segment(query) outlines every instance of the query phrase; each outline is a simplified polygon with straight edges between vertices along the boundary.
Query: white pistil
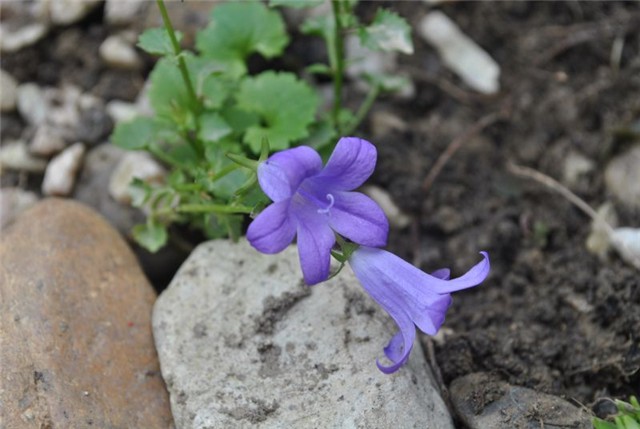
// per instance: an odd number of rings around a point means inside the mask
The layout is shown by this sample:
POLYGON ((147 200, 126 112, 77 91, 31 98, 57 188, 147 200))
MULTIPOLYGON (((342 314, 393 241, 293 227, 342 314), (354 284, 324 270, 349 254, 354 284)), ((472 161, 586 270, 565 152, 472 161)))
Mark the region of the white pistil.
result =
POLYGON ((335 200, 332 194, 327 194, 326 197, 329 201, 329 206, 323 209, 318 209, 316 213, 323 214, 329 213, 330 209, 334 206, 335 200))

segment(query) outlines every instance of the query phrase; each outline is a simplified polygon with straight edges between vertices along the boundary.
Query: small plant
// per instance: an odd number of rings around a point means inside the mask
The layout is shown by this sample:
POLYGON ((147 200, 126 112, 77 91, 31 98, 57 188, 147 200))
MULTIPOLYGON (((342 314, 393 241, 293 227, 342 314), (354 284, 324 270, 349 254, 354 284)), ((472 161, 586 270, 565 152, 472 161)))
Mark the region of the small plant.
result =
POLYGON ((613 417, 613 421, 604 420, 599 418, 593 418, 593 425, 595 429, 640 429, 640 404, 636 396, 630 396, 629 403, 619 400, 615 400, 615 403, 618 409, 618 413, 613 417))
POLYGON ((316 0, 271 0, 270 7, 258 1, 229 2, 218 5, 212 10, 210 24, 196 35, 196 52, 183 51, 180 45, 182 34, 173 28, 163 0, 156 0, 165 27, 149 29, 140 36, 138 46, 147 52, 161 57, 150 74, 149 98, 156 115, 150 117, 138 117, 117 126, 112 137, 113 144, 128 150, 145 150, 170 167, 171 171, 164 185, 151 185, 137 179, 131 184, 132 204, 145 209, 147 222, 134 228, 133 237, 148 250, 156 251, 168 241, 168 227, 174 223, 185 224, 203 231, 208 238, 230 237, 235 240, 241 235, 245 216, 259 210, 267 201, 257 185, 255 170, 244 168, 253 164, 249 159, 259 154, 261 160, 266 159, 270 150, 280 150, 306 144, 318 150, 330 151, 339 135, 350 134, 359 126, 380 91, 397 89, 398 79, 391 76, 365 76, 371 84, 370 92, 355 113, 344 107, 342 94, 345 70, 344 37, 350 33, 357 34, 362 45, 373 50, 412 53, 409 25, 393 12, 380 9, 370 25, 362 25, 353 12, 358 0, 331 0, 332 15, 309 18, 302 26, 302 33, 321 36, 327 44, 328 64, 314 64, 307 68, 307 73, 328 75, 332 80, 334 89, 333 107, 327 112, 319 112, 319 97, 310 84, 291 72, 268 70, 251 76, 246 60, 255 53, 271 60, 281 55, 290 40, 283 20, 276 6, 307 7, 323 3, 316 0))

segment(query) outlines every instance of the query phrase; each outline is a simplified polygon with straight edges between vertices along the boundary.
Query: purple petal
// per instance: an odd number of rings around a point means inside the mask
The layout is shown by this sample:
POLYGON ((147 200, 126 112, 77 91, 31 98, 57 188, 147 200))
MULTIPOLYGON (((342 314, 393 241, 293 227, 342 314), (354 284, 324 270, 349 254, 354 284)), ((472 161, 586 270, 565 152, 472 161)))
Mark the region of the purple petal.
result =
POLYGON ((333 194, 335 201, 333 206, 327 214, 328 218, 329 224, 336 232, 356 243, 362 245, 374 247, 380 247, 386 244, 389 227, 389 223, 382 209, 371 199, 363 194, 356 192, 341 192, 333 194))
POLYGON ((280 252, 290 244, 295 236, 296 230, 294 223, 290 220, 289 211, 290 201, 286 200, 271 204, 259 214, 255 220, 249 226, 247 232, 247 238, 253 247, 263 253, 271 254, 280 252))
POLYGON ((360 247, 351 257, 350 262, 354 272, 365 270, 370 273, 373 282, 377 283, 388 294, 392 294, 402 303, 402 307, 421 331, 431 335, 436 333, 444 321, 447 309, 451 303, 451 298, 449 294, 440 292, 437 288, 447 287, 448 280, 443 280, 425 273, 398 257, 384 250, 368 247, 360 247))
POLYGON ((448 268, 444 268, 435 271, 431 273, 431 276, 444 280, 449 280, 450 278, 450 271, 448 268))
POLYGON ((393 308, 382 307, 393 317, 400 330, 391 340, 388 345, 384 350, 386 357, 394 363, 389 366, 384 366, 376 359, 376 366, 384 373, 389 374, 395 372, 408 361, 416 335, 416 331, 415 326, 409 317, 403 312, 393 308))
POLYGON ((343 137, 338 142, 330 158, 325 167, 318 176, 326 185, 338 190, 349 191, 361 186, 372 174, 376 165, 377 153, 375 146, 365 140, 354 137, 343 137))
POLYGON ((404 308, 404 304, 397 292, 397 284, 391 279, 385 276, 380 276, 380 272, 375 267, 375 258, 370 258, 368 254, 362 254, 360 247, 352 256, 349 261, 351 268, 367 293, 393 318, 399 328, 399 332, 391 340, 384 350, 386 356, 394 363, 390 366, 384 366, 377 361, 378 368, 385 373, 391 373, 396 371, 407 361, 415 339, 415 325, 411 318, 404 308))
POLYGON ((301 267, 303 272, 305 283, 309 285, 314 285, 327 279, 330 271, 330 252, 335 242, 335 235, 327 223, 323 216, 312 210, 307 207, 301 209, 296 211, 297 223, 297 242, 301 267))
POLYGON ((303 146, 282 151, 274 154, 269 159, 258 166, 258 180, 262 189, 265 193, 272 201, 277 202, 290 198, 296 191, 303 180, 316 174, 322 169, 322 160, 316 151, 309 147, 303 146))
POLYGON ((450 293, 475 286, 483 282, 489 274, 490 268, 490 262, 488 253, 484 251, 480 252, 484 259, 473 267, 462 276, 451 280, 442 281, 432 286, 437 293, 450 293))

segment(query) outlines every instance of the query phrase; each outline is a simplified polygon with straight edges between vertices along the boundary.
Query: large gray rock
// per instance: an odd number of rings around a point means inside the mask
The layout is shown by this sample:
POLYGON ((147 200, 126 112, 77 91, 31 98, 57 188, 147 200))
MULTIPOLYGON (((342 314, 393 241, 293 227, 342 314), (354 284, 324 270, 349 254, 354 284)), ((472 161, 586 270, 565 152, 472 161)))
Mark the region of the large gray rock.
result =
POLYGON ((263 255, 252 249, 246 241, 235 244, 221 240, 203 243, 192 254, 154 306, 153 327, 163 375, 170 392, 171 404, 177 428, 247 427, 270 428, 453 428, 451 418, 435 387, 420 346, 416 343, 408 364, 394 375, 385 375, 376 368, 375 361, 396 329, 394 323, 363 291, 348 268, 333 280, 311 288, 303 285, 295 246, 277 255, 263 255))

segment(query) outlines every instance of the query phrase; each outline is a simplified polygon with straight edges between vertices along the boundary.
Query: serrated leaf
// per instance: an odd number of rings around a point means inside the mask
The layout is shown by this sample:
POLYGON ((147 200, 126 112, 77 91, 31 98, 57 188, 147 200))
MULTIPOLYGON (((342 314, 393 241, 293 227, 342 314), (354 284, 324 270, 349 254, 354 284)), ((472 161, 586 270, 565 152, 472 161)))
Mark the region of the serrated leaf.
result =
POLYGON ((252 53, 257 52, 266 58, 271 58, 282 53, 289 40, 285 30, 285 24, 279 13, 274 10, 269 10, 263 3, 252 1, 250 2, 236 2, 224 3, 214 8, 211 15, 211 21, 205 29, 197 34, 196 41, 196 47, 204 56, 227 63, 231 69, 234 75, 241 75, 247 72, 245 61, 252 53))
MULTIPOLYGON (((144 31, 139 37, 137 46, 149 53, 155 55, 173 55, 174 52, 168 32, 165 28, 152 28, 144 31)), ((179 44, 182 39, 184 35, 180 32, 176 31, 175 34, 179 44)))
POLYGON ((117 124, 111 138, 112 143, 119 147, 128 150, 138 150, 143 149, 155 141, 157 135, 158 127, 157 123, 154 119, 146 117, 137 117, 129 121, 117 124))
POLYGON ((236 99, 238 108, 259 114, 263 121, 264 126, 254 125, 248 127, 243 141, 248 144, 254 153, 258 153, 261 147, 262 139, 267 138, 272 150, 280 150, 288 148, 291 142, 306 137, 308 133, 308 127, 314 120, 318 104, 318 99, 312 88, 304 82, 299 80, 292 73, 277 73, 269 71, 255 77, 247 78, 241 83, 236 99))
POLYGON ((206 142, 216 142, 232 133, 232 128, 218 113, 212 112, 205 112, 199 116, 200 127, 198 135, 199 139, 206 142))
POLYGON ((167 228, 163 225, 155 222, 150 218, 146 224, 139 224, 134 226, 132 232, 134 239, 143 247, 153 253, 157 251, 167 243, 168 237, 167 228))
POLYGON ((411 38, 411 28, 405 20, 394 12, 384 9, 378 9, 377 13, 372 23, 366 27, 362 27, 359 32, 359 36, 363 45, 369 49, 387 52, 401 52, 407 54, 413 54, 414 50, 413 44, 411 38))
POLYGON ((306 8, 318 6, 322 4, 325 0, 270 0, 269 5, 272 7, 281 6, 285 7, 300 8, 306 8))

